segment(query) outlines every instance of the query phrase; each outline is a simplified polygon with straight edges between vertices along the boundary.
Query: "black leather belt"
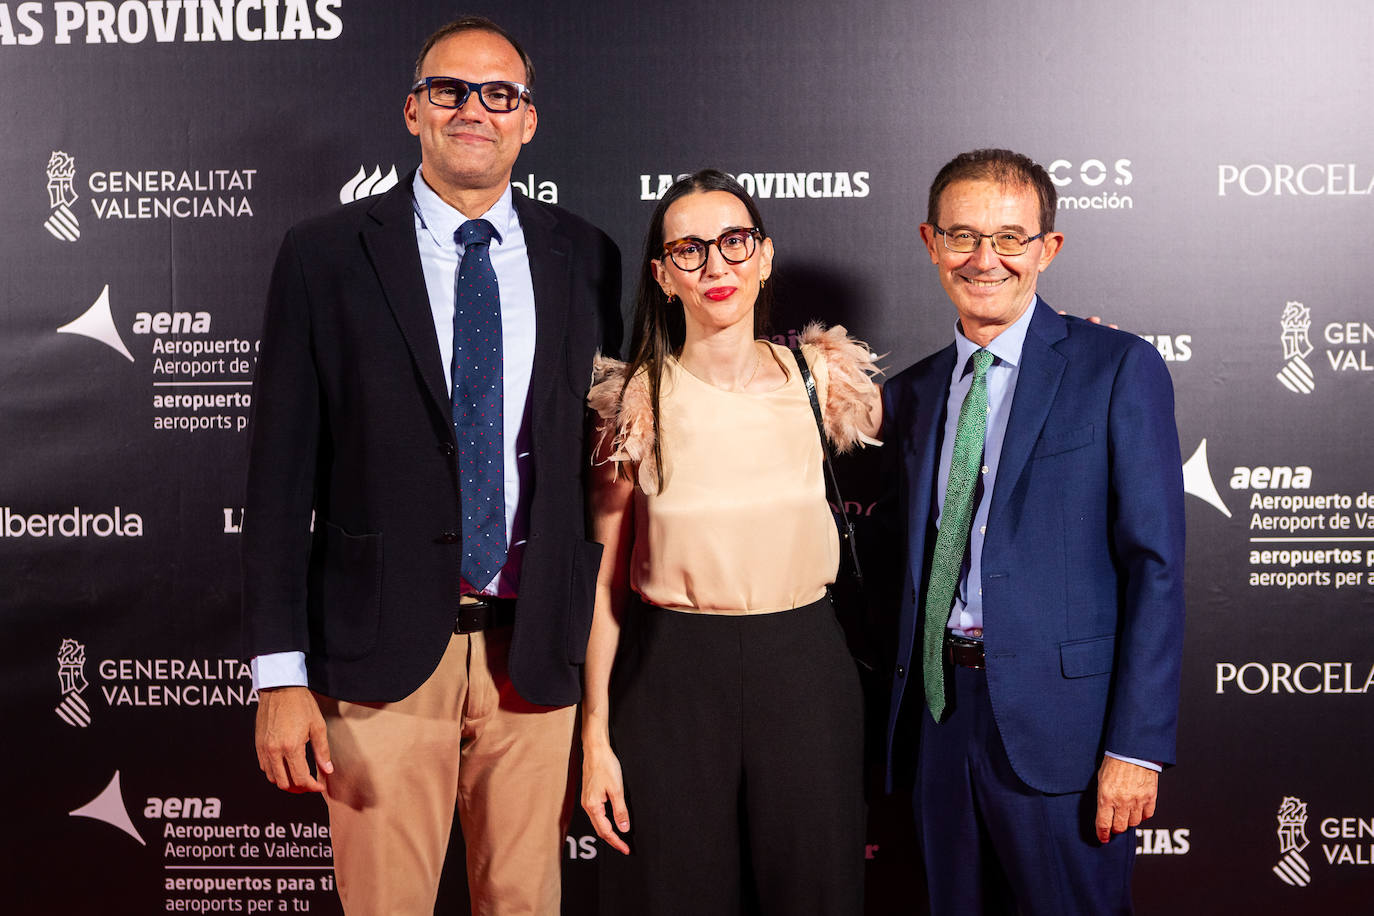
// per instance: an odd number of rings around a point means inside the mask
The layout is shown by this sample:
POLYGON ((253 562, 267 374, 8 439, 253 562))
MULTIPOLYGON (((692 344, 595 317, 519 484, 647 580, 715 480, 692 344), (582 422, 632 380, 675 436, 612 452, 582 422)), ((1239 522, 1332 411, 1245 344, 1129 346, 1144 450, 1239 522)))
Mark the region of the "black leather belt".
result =
POLYGON ((497 597, 482 595, 465 595, 461 598, 454 628, 454 633, 469 633, 499 627, 512 625, 515 617, 515 599, 497 597))
POLYGON ((982 641, 947 633, 944 644, 944 659, 951 664, 967 668, 980 670, 985 668, 984 646, 982 641))

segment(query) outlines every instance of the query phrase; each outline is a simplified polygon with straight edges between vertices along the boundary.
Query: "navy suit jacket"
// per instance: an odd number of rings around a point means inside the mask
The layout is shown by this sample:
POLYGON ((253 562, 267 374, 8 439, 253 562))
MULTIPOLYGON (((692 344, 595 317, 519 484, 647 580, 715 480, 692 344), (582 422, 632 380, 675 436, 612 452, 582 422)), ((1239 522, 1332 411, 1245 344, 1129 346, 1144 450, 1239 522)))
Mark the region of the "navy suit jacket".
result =
MULTIPOLYGON (((1081 791, 1089 786, 1104 752, 1173 764, 1184 622, 1184 515, 1181 465, 1170 376, 1157 350, 1136 336, 1056 313, 1041 301, 1033 308, 993 493, 982 556, 986 665, 991 706, 1010 761, 1021 780, 1042 793, 1081 791)), ((884 387, 889 447, 896 447, 901 465, 898 508, 905 540, 905 573, 888 728, 889 758, 904 703, 911 722, 925 709, 920 650, 925 591, 935 533, 936 477, 955 349, 953 344, 892 378, 884 387)))
MULTIPOLYGON (((434 671, 451 637, 460 590, 461 506, 450 402, 417 243, 411 189, 414 172, 390 191, 299 224, 286 234, 273 272, 256 375, 243 544, 246 655, 303 650, 311 688, 340 700, 381 702, 407 697, 434 671)), ((570 212, 514 194, 513 202, 525 234, 534 294, 536 337, 529 397, 533 463, 529 527, 509 656, 510 678, 523 698, 543 706, 577 703, 601 546, 587 539, 583 476, 587 463, 585 405, 594 351, 616 352, 620 336, 618 249, 605 234, 570 212)))

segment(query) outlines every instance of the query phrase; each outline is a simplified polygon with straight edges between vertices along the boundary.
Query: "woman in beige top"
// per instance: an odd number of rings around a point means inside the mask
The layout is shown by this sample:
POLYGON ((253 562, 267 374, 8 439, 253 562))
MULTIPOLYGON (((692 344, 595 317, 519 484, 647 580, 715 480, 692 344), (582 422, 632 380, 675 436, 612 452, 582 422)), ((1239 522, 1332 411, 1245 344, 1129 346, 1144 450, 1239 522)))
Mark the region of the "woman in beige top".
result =
MULTIPOLYGON (((788 350, 756 337, 765 324, 774 249, 752 200, 732 178, 710 169, 678 181, 660 201, 651 221, 641 272, 629 366, 604 359, 589 400, 601 419, 591 485, 593 525, 604 551, 584 674, 582 803, 599 835, 622 855, 603 857, 601 899, 604 912, 706 916, 737 913, 747 904, 772 914, 859 914, 862 910, 864 804, 861 784, 862 707, 856 673, 826 594, 838 568, 838 533, 826 501, 821 440, 798 367, 788 350)), ((817 383, 828 437, 841 450, 878 434, 881 412, 872 353, 837 329, 811 327, 801 347, 817 383)))

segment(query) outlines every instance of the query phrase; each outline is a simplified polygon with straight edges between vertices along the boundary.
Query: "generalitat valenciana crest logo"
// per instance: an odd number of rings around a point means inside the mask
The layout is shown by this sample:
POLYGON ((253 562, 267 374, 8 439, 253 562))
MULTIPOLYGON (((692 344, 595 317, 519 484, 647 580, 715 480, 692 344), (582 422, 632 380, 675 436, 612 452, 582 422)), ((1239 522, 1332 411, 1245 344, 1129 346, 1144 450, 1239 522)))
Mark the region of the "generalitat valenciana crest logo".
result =
POLYGON ((46 230, 56 238, 63 241, 74 242, 80 237, 79 221, 70 206, 79 198, 74 189, 76 166, 74 157, 62 151, 53 151, 46 168, 47 182, 51 213, 43 225, 46 230))
POLYGON ((90 686, 85 676, 85 646, 79 642, 69 638, 62 641, 57 656, 61 700, 54 710, 62 721, 73 727, 88 727, 91 721, 90 709, 81 694, 90 686))
POLYGON ((1285 366, 1275 375, 1283 386, 1294 393, 1311 394, 1315 386, 1314 374, 1305 359, 1313 350, 1309 335, 1311 320, 1311 311, 1300 301, 1287 301, 1280 320, 1282 330, 1281 339, 1284 351, 1285 366))
POLYGON ((1277 813, 1277 834, 1279 841, 1281 858, 1272 870, 1279 879, 1292 886, 1307 887, 1311 880, 1310 868, 1300 854, 1310 843, 1304 830, 1308 816, 1306 803, 1296 797, 1284 797, 1277 813))

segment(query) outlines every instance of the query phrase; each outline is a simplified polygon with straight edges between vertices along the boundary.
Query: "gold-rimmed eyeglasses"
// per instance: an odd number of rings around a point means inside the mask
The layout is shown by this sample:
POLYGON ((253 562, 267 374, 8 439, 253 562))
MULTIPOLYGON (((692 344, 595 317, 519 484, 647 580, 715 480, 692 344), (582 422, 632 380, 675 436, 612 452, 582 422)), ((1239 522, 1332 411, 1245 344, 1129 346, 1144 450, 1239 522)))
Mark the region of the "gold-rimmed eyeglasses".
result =
POLYGON ((944 246, 951 252, 965 254, 974 252, 985 238, 990 239, 995 252, 1000 255, 1010 257, 1024 254, 1032 242, 1041 238, 1045 235, 1043 231, 1033 236, 1028 236, 1013 230, 1002 230, 992 233, 980 233, 968 228, 958 228, 944 229, 934 225, 935 231, 944 237, 944 246))

